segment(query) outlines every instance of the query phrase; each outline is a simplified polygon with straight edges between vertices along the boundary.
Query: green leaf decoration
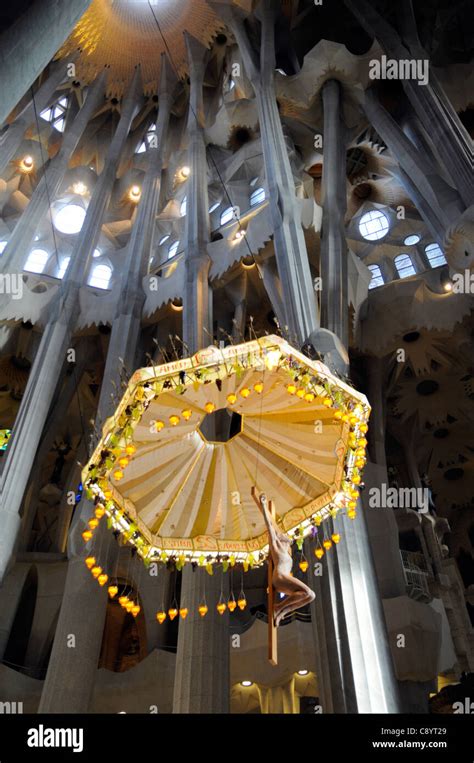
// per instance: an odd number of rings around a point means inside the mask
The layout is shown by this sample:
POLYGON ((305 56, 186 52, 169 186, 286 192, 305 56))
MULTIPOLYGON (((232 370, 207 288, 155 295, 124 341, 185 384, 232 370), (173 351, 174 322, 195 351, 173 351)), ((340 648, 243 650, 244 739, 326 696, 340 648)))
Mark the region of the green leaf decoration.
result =
POLYGON ((222 563, 222 568, 224 573, 228 571, 229 565, 229 560, 224 560, 222 563))

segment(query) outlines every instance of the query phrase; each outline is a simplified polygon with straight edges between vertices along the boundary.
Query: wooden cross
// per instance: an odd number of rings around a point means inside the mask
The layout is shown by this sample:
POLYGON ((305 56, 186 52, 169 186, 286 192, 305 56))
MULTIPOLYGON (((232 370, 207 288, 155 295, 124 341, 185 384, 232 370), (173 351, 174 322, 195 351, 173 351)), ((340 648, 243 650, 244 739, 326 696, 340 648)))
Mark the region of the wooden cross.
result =
MULTIPOLYGON (((275 590, 272 582, 274 567, 272 558, 269 552, 268 561, 268 575, 267 602, 268 624, 268 657, 270 664, 276 666, 278 663, 277 638, 277 628, 274 623, 274 604, 275 590)), ((256 504, 263 513, 263 508, 255 486, 251 488, 251 494, 256 504)), ((267 504, 273 520, 276 520, 276 513, 273 501, 270 500, 267 504)))

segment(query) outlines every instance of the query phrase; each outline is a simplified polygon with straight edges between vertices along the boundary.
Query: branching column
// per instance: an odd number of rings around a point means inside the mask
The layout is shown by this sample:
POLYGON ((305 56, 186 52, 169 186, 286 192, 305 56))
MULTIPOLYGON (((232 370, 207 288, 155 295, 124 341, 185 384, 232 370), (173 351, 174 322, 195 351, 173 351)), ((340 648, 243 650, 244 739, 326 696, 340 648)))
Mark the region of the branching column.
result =
POLYGON ((3 578, 14 551, 20 522, 19 511, 31 468, 55 389, 58 376, 71 342, 74 323, 79 305, 79 291, 84 281, 91 257, 99 237, 104 213, 110 198, 116 176, 116 172, 132 121, 138 109, 141 96, 141 77, 138 68, 124 103, 120 120, 107 154, 104 168, 94 189, 81 232, 77 239, 71 259, 71 263, 61 284, 30 373, 28 383, 16 419, 0 483, 1 502, 0 514, 3 530, 0 536, 0 582, 3 578))
POLYGON ((279 276, 281 281, 286 322, 290 340, 302 345, 318 325, 316 304, 304 235, 295 193, 295 187, 274 89, 275 53, 274 35, 275 29, 275 10, 278 4, 273 0, 262 0, 259 7, 261 30, 260 60, 258 60, 251 46, 242 18, 238 16, 236 10, 219 2, 211 3, 232 29, 240 50, 247 74, 253 85, 258 106, 261 138, 263 151, 270 210, 273 226, 273 237, 279 276))
POLYGON ((323 288, 321 294, 321 324, 326 328, 330 328, 337 335, 346 347, 348 343, 348 277, 347 248, 344 222, 347 195, 346 184, 346 133, 342 118, 341 88, 336 80, 328 80, 323 87, 322 94, 324 113, 323 157, 324 157, 322 182, 323 210, 321 244, 321 272, 323 288))
MULTIPOLYGON (((230 640, 228 611, 222 617, 215 610, 222 584, 224 592, 228 590, 228 576, 217 571, 210 577, 205 570, 186 565, 182 573, 181 606, 188 608, 189 614, 185 620, 180 620, 178 638, 173 706, 173 713, 229 713, 230 691, 230 640), (197 611, 205 590, 209 611, 203 619, 197 611)), ((187 197, 186 257, 186 283, 183 322, 183 338, 191 354, 211 343, 211 338, 203 329, 212 330, 212 316, 208 283, 209 259, 205 248, 209 238, 209 223, 206 156, 203 132, 203 112, 202 89, 207 49, 188 34, 187 43, 191 86, 188 122, 190 175, 187 197)))
POLYGON ((69 162, 89 122, 103 100, 107 73, 103 72, 89 90, 83 105, 73 122, 68 127, 64 135, 62 144, 58 153, 50 163, 43 168, 43 174, 33 193, 26 209, 17 223, 9 239, 1 260, 1 272, 15 272, 21 270, 27 255, 30 246, 49 208, 50 201, 54 200, 68 167, 69 162))
MULTIPOLYGON (((474 203, 474 189, 472 181, 472 165, 473 157, 472 148, 469 149, 469 139, 460 121, 431 69, 429 73, 429 82, 421 86, 415 79, 405 78, 401 79, 404 90, 420 122, 433 144, 441 160, 455 187, 459 192, 466 207, 474 203)), ((405 23, 410 29, 408 36, 412 42, 411 51, 403 44, 398 33, 378 12, 368 0, 345 0, 346 4, 366 31, 377 39, 389 57, 396 60, 405 60, 409 59, 426 60, 427 56, 417 39, 416 28, 411 1, 400 3, 397 9, 403 17, 405 23)))
POLYGON ((462 211, 457 201, 455 192, 439 175, 434 172, 431 164, 415 147, 389 113, 382 106, 373 92, 369 89, 365 94, 364 109, 367 117, 398 162, 400 169, 394 171, 439 244, 442 245, 447 228, 458 218, 462 211))
MULTIPOLYGON (((52 64, 49 75, 19 114, 14 119, 0 139, 0 175, 4 171, 20 147, 24 137, 25 132, 29 126, 35 122, 35 109, 38 114, 50 105, 54 94, 61 83, 68 78, 67 67, 70 61, 61 60, 52 64)), ((75 57, 70 57, 73 62, 75 57)))
POLYGON ((0 38, 0 91, 2 95, 0 105, 0 125, 5 121, 9 114, 43 70, 44 70, 73 29, 76 23, 89 7, 91 0, 61 0, 61 4, 55 0, 35 0, 10 28, 3 32, 0 38))
POLYGON ((207 49, 188 33, 186 39, 188 53, 190 80, 190 90, 187 128, 188 142, 188 157, 190 172, 188 181, 185 244, 185 279, 183 325, 183 331, 185 342, 196 351, 212 343, 212 293, 208 282, 209 270, 211 262, 207 251, 210 235, 208 204, 208 179, 206 149, 204 134, 203 82, 207 55, 207 49))
MULTIPOLYGON (((85 502, 81 509, 81 515, 72 528, 68 549, 69 563, 63 602, 40 706, 40 712, 86 712, 92 695, 103 633, 106 610, 106 598, 103 591, 92 580, 84 564, 84 545, 79 534, 92 511, 91 503, 85 502), (81 634, 81 642, 75 650, 67 648, 67 635, 72 632, 81 634), (87 590, 87 618, 82 618, 80 607, 84 586, 87 590), (81 668, 81 660, 87 660, 87 681, 81 668), (65 673, 69 677, 67 691, 63 687, 65 673)), ((110 340, 96 419, 97 427, 101 427, 106 418, 113 413, 113 390, 120 387, 120 375, 121 357, 129 371, 133 370, 141 322, 141 314, 145 296, 142 289, 142 278, 147 271, 153 239, 160 189, 161 173, 167 150, 167 136, 174 84, 174 77, 167 59, 164 55, 162 59, 158 120, 156 126, 157 145, 148 147, 149 162, 142 189, 142 194, 132 232, 120 290, 117 294, 117 307, 110 340)), ((115 543, 110 533, 101 526, 101 533, 88 551, 94 555, 94 549, 101 548, 110 564, 116 553, 115 543)))
MULTIPOLYGON (((396 712, 398 699, 382 606, 364 513, 360 510, 356 523, 342 515, 335 521, 342 540, 323 558, 321 574, 311 575, 316 596, 312 605, 312 621, 316 646, 323 712, 347 713, 396 712)), ((330 80, 325 85, 322 93, 324 112, 323 222, 321 237, 321 271, 323 279, 322 308, 322 327, 339 337, 346 349, 348 344, 347 259, 344 224, 346 201, 345 159, 346 155, 345 134, 341 115, 342 111, 341 92, 337 82, 330 80)), ((332 519, 327 522, 328 535, 336 530, 332 519)), ((311 556, 315 547, 314 541, 307 541, 311 556)))

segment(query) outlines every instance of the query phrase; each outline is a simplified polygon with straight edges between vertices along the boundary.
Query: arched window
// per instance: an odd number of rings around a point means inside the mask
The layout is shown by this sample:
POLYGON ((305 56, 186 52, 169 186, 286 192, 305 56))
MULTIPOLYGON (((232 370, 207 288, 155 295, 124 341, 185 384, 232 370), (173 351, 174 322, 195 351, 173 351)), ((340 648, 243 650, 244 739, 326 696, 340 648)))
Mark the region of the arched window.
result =
POLYGON ((90 286, 101 289, 105 290, 109 288, 109 284, 112 274, 112 268, 105 264, 96 264, 93 268, 88 282, 90 286))
POLYGON ((170 234, 165 234, 160 240, 158 244, 160 246, 164 244, 170 238, 170 234))
POLYGON ((40 117, 51 123, 59 132, 64 132, 65 118, 68 105, 68 97, 66 96, 59 99, 56 104, 51 107, 44 110, 40 113, 40 117))
POLYGON ((49 257, 49 255, 47 251, 40 249, 33 249, 30 253, 24 266, 24 270, 35 273, 41 273, 43 272, 49 257))
POLYGON ((225 225, 231 221, 236 219, 235 212, 235 208, 233 207, 227 207, 222 213, 220 218, 220 222, 221 226, 225 225))
POLYGON ((260 204, 265 200, 266 196, 264 188, 260 187, 251 193, 250 198, 250 206, 252 207, 260 204))
POLYGON ((400 278, 404 278, 409 277, 416 274, 416 272, 411 259, 408 254, 401 254, 395 257, 394 262, 400 278))
POLYGON ((179 244, 179 239, 171 244, 168 250, 168 259, 170 259, 175 256, 178 250, 179 244))
POLYGON ((70 262, 71 257, 66 257, 62 259, 62 260, 59 268, 57 278, 62 279, 63 278, 66 272, 70 262))
POLYGON ((377 209, 374 209, 362 215, 359 224, 359 230, 361 234, 366 240, 373 241, 378 240, 387 235, 390 227, 388 218, 384 213, 377 209))
POLYGON ((443 252, 437 243, 429 243, 425 248, 425 252, 429 262, 431 268, 435 268, 447 264, 447 262, 443 252))
POLYGON ((3 254, 4 251, 6 247, 8 242, 5 240, 1 241, 0 242, 0 255, 3 254))
POLYGON ((211 214, 220 206, 220 202, 216 202, 212 204, 209 209, 209 214, 211 214))
POLYGON ((187 211, 187 196, 185 196, 181 202, 180 207, 180 212, 181 216, 185 216, 187 211))
POLYGON ((379 266, 375 264, 367 266, 371 272, 372 276, 368 288, 371 289, 376 288, 384 284, 384 280, 379 266))

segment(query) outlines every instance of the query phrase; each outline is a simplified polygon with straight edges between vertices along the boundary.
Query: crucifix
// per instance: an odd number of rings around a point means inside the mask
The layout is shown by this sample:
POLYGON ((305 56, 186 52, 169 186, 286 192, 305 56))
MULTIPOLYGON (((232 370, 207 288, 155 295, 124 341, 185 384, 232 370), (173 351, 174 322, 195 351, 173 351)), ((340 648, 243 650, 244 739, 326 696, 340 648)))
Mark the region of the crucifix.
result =
POLYGON ((292 542, 289 536, 280 530, 277 524, 275 506, 272 500, 268 501, 266 496, 262 492, 259 496, 254 485, 251 490, 251 495, 263 516, 269 537, 268 578, 268 659, 272 665, 278 665, 277 646, 277 628, 283 618, 314 600, 315 594, 304 582, 292 576, 292 561, 291 548, 292 542), (284 598, 275 604, 275 593, 281 593, 285 594, 284 598))

